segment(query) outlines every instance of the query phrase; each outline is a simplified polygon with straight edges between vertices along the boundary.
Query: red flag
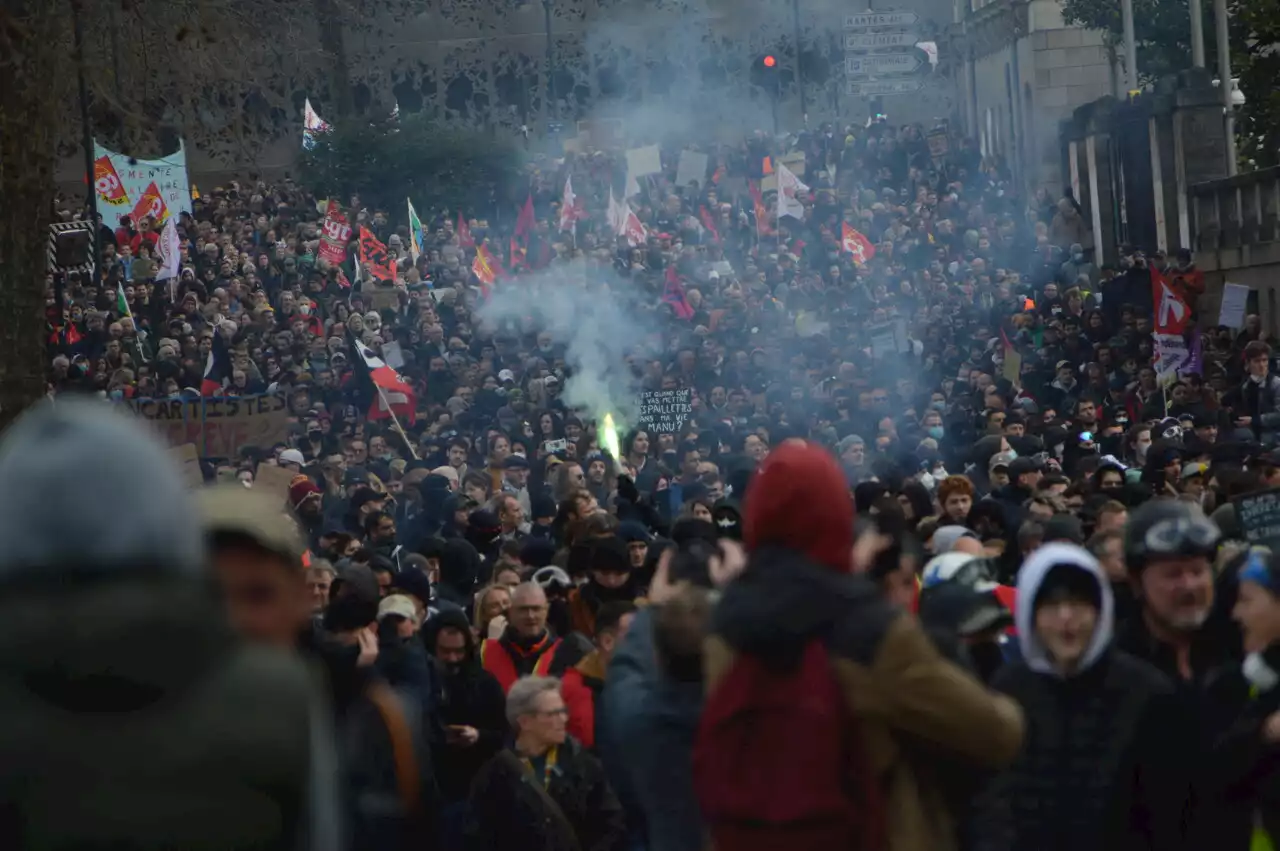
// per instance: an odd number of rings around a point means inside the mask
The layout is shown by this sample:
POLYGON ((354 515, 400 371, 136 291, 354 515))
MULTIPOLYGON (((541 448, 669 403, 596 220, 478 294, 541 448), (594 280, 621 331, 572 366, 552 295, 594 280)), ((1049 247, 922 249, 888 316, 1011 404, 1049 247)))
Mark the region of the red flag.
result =
POLYGON ((514 235, 518 238, 523 238, 527 239, 528 235, 532 233, 536 225, 536 221, 531 194, 527 199, 518 216, 515 227, 514 235))
POLYGON ((346 252, 351 233, 351 228, 346 217, 335 200, 329 199, 321 232, 321 243, 318 250, 318 257, 334 265, 340 265, 346 260, 346 252))
POLYGON ((460 247, 465 248, 471 248, 475 246, 475 242, 470 231, 469 225, 459 210, 457 228, 458 242, 460 247))
POLYGON ((673 265, 667 268, 664 290, 662 302, 671 306, 677 318, 684 320, 690 320, 694 314, 694 310, 688 302, 684 288, 673 265))
POLYGON ((759 184, 753 181, 748 184, 753 201, 758 236, 772 235, 773 231, 768 222, 768 210, 764 203, 759 184))
POLYGON ((875 246, 863 235, 847 223, 842 222, 842 249, 850 253, 857 262, 866 263, 874 257, 876 252, 875 246))
POLYGON ((1157 269, 1150 268, 1155 319, 1153 333, 1164 335, 1183 335, 1191 319, 1190 307, 1183 297, 1157 269))
POLYGON ((712 215, 705 205, 701 205, 699 211, 700 220, 705 228, 709 231, 716 242, 720 242, 721 238, 712 215))
POLYGON ((374 234, 365 227, 361 227, 359 234, 359 249, 361 266, 368 268, 374 279, 389 282, 395 281, 386 247, 374 234))
POLYGON ((410 425, 414 422, 416 414, 416 398, 412 389, 395 370, 384 363, 371 349, 358 339, 351 337, 358 357, 352 359, 358 385, 371 395, 371 404, 366 417, 370 420, 390 419, 393 414, 406 420, 410 425))
POLYGON ((523 267, 527 267, 527 249, 521 246, 514 236, 510 239, 509 252, 509 260, 510 268, 514 270, 523 267))

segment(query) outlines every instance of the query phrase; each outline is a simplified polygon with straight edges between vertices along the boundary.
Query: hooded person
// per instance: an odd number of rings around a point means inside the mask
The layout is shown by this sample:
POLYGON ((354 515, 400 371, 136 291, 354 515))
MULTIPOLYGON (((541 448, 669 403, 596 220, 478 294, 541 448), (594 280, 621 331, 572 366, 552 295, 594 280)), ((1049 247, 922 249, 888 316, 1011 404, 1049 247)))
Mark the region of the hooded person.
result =
POLYGON ((442 696, 439 708, 439 721, 446 733, 445 743, 435 749, 437 774, 446 807, 466 800, 473 779, 485 762, 500 750, 507 733, 504 696, 501 686, 480 664, 477 646, 466 614, 459 610, 441 611, 424 629, 424 642, 434 657, 442 675, 442 696))
POLYGON ((473 595, 479 582, 482 565, 480 555, 472 544, 461 538, 450 538, 445 541, 440 558, 440 577, 436 587, 437 598, 453 603, 465 610, 471 606, 473 595))
POLYGON ((1186 847, 1185 829, 1194 749, 1177 745, 1194 739, 1190 715, 1181 709, 1171 681, 1154 667, 1113 647, 1114 605, 1110 584, 1095 557, 1075 544, 1057 542, 1040 547, 1026 560, 1019 575, 1015 618, 1022 656, 996 673, 992 686, 1016 699, 1028 718, 1026 742, 1013 765, 994 780, 981 796, 974 835, 986 838, 1000 837, 1011 851, 1051 848, 1172 849, 1186 847))
MULTIPOLYGON (((936 851, 958 848, 956 823, 939 790, 922 770, 929 754, 945 754, 965 762, 998 769, 1012 761, 1022 740, 1022 715, 1012 701, 989 692, 973 676, 941 657, 914 617, 889 603, 872 580, 854 572, 854 513, 843 470, 823 448, 800 441, 787 441, 770 453, 753 480, 745 499, 744 539, 749 555, 745 572, 726 588, 712 619, 712 633, 703 645, 708 713, 721 683, 734 677, 739 658, 758 660, 765 670, 785 672, 806 664, 815 641, 823 643, 840 699, 850 711, 838 714, 866 747, 866 781, 885 798, 881 809, 888 848, 936 851)), ((704 811, 715 792, 697 781, 704 811)), ((811 736, 808 730, 773 731, 784 738, 811 736)), ((741 757, 720 753, 729 772, 741 757)), ((694 767, 703 754, 701 734, 694 767)), ((839 847, 821 842, 803 847, 839 847)), ((777 743, 785 754, 790 742, 777 743)))
POLYGON ((571 590, 568 599, 571 626, 573 630, 592 640, 596 638, 596 617, 602 606, 608 603, 633 602, 638 595, 627 546, 618 536, 607 536, 586 541, 572 546, 569 557, 569 572, 573 575, 585 572, 589 577, 587 582, 571 590))
POLYGON ((237 848, 338 848, 336 762, 325 717, 304 665, 286 650, 238 643, 208 578, 199 514, 175 464, 138 422, 98 403, 60 399, 57 405, 39 405, 17 420, 0 441, 0 470, 8 483, 22 483, 22 498, 8 501, 0 515, 6 545, 0 551, 4 622, 8 637, 0 664, 0 699, 5 713, 0 780, 8 813, 0 822, 0 842, 4 847, 237 848), (263 711, 246 715, 246 695, 263 711))

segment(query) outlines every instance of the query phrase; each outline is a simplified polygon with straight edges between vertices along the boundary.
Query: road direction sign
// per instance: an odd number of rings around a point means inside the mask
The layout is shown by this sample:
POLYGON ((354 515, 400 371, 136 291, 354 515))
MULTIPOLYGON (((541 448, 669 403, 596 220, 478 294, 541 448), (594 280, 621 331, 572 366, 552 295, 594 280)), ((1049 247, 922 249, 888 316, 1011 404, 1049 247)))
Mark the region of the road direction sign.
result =
POLYGON ((845 34, 844 39, 844 46, 846 50, 867 50, 880 48, 901 47, 912 47, 918 40, 918 35, 913 32, 895 32, 893 33, 856 34, 845 34))
POLYGON ((882 27, 907 27, 918 23, 919 17, 914 11, 885 11, 883 12, 869 12, 846 15, 844 21, 845 29, 866 29, 882 27))
POLYGON ((846 76, 850 78, 911 73, 922 67, 924 63, 924 58, 915 53, 888 53, 886 54, 873 54, 847 57, 845 61, 846 76))
POLYGON ((846 92, 852 96, 878 96, 908 94, 921 90, 925 85, 925 80, 917 78, 905 78, 863 82, 848 80, 846 92))

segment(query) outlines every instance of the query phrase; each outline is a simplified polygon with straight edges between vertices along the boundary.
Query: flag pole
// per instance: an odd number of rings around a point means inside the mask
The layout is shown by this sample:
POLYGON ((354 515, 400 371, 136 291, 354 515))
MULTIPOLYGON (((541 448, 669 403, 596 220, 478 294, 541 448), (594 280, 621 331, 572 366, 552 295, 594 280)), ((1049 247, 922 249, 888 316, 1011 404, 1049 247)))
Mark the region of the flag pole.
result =
POLYGON ((405 444, 414 460, 420 460, 420 459, 394 411, 388 400, 382 387, 374 384, 383 405, 392 418, 394 428, 405 444))

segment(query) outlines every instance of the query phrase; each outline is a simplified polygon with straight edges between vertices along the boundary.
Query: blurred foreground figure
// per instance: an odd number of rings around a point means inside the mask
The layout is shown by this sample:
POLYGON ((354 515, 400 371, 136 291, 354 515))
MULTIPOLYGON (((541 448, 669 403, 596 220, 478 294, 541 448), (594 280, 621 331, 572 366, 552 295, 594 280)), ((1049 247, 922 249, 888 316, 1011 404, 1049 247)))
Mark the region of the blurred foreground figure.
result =
POLYGON ((795 440, 771 452, 746 492, 744 538, 749 554, 745 572, 727 587, 711 619, 711 635, 705 643, 706 701, 694 751, 695 789, 717 851, 743 851, 887 848, 897 851, 945 851, 959 847, 959 825, 930 770, 943 759, 968 772, 1005 767, 1016 758, 1023 736, 1023 716, 1014 701, 989 691, 974 677, 941 656, 913 617, 885 600, 873 580, 853 572, 868 565, 855 563, 854 506, 838 463, 820 447, 795 440))
POLYGON ((0 847, 7 849, 330 849, 337 829, 313 819, 330 817, 335 807, 314 797, 326 788, 322 759, 313 759, 313 718, 317 717, 304 666, 281 651, 244 648, 234 639, 205 575, 199 519, 177 469, 141 426, 97 402, 61 402, 26 413, 0 440, 0 476, 12 493, 21 494, 0 512, 0 616, 8 632, 0 660, 0 799, 0 847))

